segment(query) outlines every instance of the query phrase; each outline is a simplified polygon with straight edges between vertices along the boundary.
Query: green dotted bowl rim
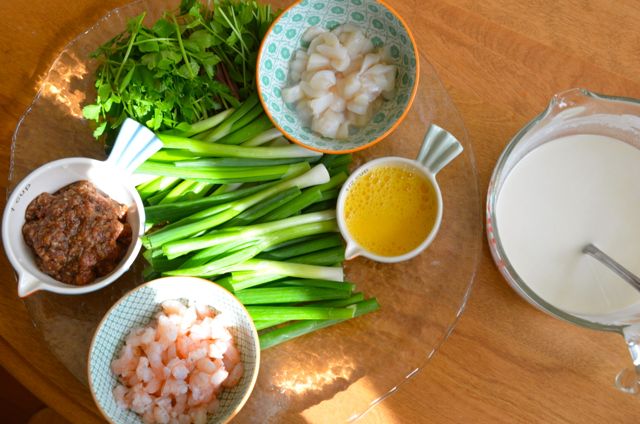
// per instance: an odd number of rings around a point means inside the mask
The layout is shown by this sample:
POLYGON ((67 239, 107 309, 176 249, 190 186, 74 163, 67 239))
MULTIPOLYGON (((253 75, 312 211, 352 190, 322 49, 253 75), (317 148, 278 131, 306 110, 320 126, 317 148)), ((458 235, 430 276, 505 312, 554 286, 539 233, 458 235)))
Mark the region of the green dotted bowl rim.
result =
MULTIPOLYGON (((412 105, 416 95, 419 84, 420 70, 419 54, 416 41, 409 27, 403 18, 390 6, 384 0, 373 0, 372 2, 376 3, 389 12, 395 17, 405 30, 412 48, 415 61, 415 73, 410 94, 402 112, 392 125, 383 132, 376 135, 374 139, 368 142, 353 148, 339 149, 320 148, 306 143, 285 129, 273 116, 269 106, 263 97, 262 90, 263 89, 260 77, 262 58, 264 52, 275 27, 288 12, 302 4, 306 4, 309 0, 297 0, 286 8, 280 14, 272 23, 266 32, 262 40, 260 45, 256 62, 256 85, 259 98, 262 105, 268 117, 275 127, 288 139, 301 146, 311 150, 323 153, 336 154, 340 154, 351 153, 365 149, 372 146, 386 138, 390 134, 400 125, 408 113, 412 105)), ((325 4, 327 8, 345 3, 345 0, 326 0, 325 4)), ((362 0, 357 1, 362 4, 362 0)))

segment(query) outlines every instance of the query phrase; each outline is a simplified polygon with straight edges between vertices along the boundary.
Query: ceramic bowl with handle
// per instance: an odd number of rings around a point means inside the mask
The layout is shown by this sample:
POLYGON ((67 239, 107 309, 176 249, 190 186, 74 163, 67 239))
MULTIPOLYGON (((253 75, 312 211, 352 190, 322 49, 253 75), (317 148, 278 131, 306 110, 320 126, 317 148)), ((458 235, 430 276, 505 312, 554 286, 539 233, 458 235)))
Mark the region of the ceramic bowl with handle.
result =
POLYGON ((18 277, 18 293, 22 298, 40 290, 44 290, 62 294, 81 294, 98 290, 112 283, 131 267, 141 247, 140 236, 143 235, 145 218, 142 201, 131 180, 131 173, 146 159, 162 147, 162 143, 150 130, 133 120, 127 119, 124 123, 108 159, 103 161, 82 157, 65 158, 48 163, 34 170, 17 185, 9 197, 4 212, 2 224, 2 236, 5 252, 18 277), (39 195, 46 192, 51 193, 79 180, 87 180, 94 184, 98 190, 104 193, 117 202, 127 206, 127 221, 132 231, 132 240, 126 253, 117 266, 108 274, 88 284, 80 286, 63 283, 46 274, 38 268, 34 254, 23 238, 22 228, 25 223, 25 212, 29 204, 39 195))
MULTIPOLYGON (((363 256, 378 262, 387 263, 393 263, 406 261, 418 255, 432 243, 438 233, 442 219, 444 207, 441 190, 435 176, 450 162, 463 152, 463 147, 453 135, 437 125, 431 124, 425 136, 416 160, 393 156, 381 157, 368 162, 352 172, 342 187, 337 200, 337 219, 341 233, 346 242, 345 259, 349 260, 359 256, 363 256), (385 256, 375 253, 363 246, 351 232, 347 223, 346 203, 351 189, 359 179, 377 167, 394 167, 401 168, 421 176, 433 187, 437 206, 435 221, 419 245, 407 252, 393 256, 385 256)), ((416 231, 420 232, 425 229, 414 227, 416 231)))

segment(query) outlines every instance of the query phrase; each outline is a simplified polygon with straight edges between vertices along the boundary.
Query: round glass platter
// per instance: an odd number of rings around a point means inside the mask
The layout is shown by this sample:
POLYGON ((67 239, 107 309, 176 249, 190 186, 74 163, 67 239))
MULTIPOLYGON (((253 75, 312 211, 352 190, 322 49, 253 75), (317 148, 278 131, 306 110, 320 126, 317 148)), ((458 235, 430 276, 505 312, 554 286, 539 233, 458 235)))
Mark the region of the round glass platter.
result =
MULTIPOLYGON (((426 58, 422 56, 419 90, 410 112, 394 133, 373 147, 354 154, 353 168, 374 158, 391 155, 414 158, 429 125, 435 123, 453 133, 463 145, 464 152, 437 175, 444 201, 443 222, 436 240, 424 253, 409 261, 397 264, 382 264, 359 258, 345 263, 347 279, 369 296, 377 298, 382 307, 379 311, 294 340, 264 351, 257 385, 248 403, 236 418, 237 422, 334 422, 355 420, 394 392, 427 364, 452 331, 463 310, 472 287, 480 255, 482 239, 482 209, 473 151, 461 118, 437 75, 426 58)), ((13 136, 9 187, 13 187, 32 170, 49 161, 72 156, 105 157, 102 146, 93 140, 89 124, 82 117, 81 108, 94 98, 93 74, 97 64, 88 57, 101 44, 123 30, 128 19, 146 11, 148 24, 160 17, 163 11, 175 7, 175 1, 139 1, 114 10, 70 43, 54 62, 31 106, 23 115, 13 136)), ((79 380, 86 384, 86 363, 89 343, 95 328, 105 312, 127 291, 142 282, 143 259, 139 259, 129 272, 109 287, 87 295, 67 296, 38 291, 24 301, 48 348, 79 380)))

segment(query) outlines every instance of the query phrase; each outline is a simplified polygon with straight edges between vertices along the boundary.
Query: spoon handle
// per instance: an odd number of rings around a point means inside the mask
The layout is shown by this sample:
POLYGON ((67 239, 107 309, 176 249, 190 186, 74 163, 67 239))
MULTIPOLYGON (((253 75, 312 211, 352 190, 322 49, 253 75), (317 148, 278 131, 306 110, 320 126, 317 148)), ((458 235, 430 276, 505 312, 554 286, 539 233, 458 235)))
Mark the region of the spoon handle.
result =
POLYGON ((583 252, 590 255, 604 264, 631 285, 637 290, 640 291, 640 278, 628 270, 593 244, 588 244, 583 248, 583 252))

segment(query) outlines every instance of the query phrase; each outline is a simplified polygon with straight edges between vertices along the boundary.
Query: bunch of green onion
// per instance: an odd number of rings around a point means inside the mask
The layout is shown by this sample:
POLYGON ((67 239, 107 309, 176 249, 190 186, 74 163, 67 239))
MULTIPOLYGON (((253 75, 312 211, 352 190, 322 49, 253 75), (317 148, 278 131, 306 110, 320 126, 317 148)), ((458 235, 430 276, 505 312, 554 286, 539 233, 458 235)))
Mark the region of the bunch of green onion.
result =
POLYGON ((343 272, 344 246, 337 227, 335 205, 339 190, 347 177, 351 155, 322 155, 289 143, 271 124, 254 94, 236 109, 229 109, 192 125, 182 124, 172 131, 158 135, 165 146, 137 169, 137 173, 149 176, 148 180, 136 187, 146 205, 147 232, 142 240, 149 265, 145 271, 146 280, 160 276, 195 276, 209 279, 233 292, 246 307, 260 332, 261 347, 265 349, 293 338, 378 309, 376 298, 366 299, 362 293, 355 292, 355 284, 345 281, 343 272))

